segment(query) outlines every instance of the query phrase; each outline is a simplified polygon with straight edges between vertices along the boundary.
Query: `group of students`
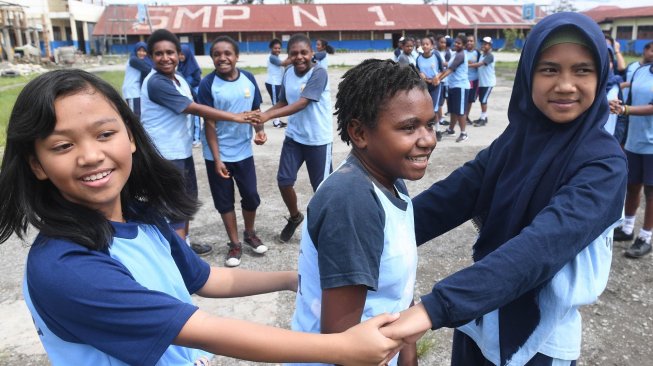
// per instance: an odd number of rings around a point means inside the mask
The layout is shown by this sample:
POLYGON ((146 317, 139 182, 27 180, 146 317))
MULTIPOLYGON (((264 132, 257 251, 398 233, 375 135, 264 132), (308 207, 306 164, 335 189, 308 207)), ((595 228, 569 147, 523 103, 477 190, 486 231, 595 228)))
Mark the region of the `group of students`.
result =
POLYGON ((466 127, 469 123, 477 127, 486 125, 488 121, 487 112, 488 99, 496 82, 494 55, 492 53, 492 37, 483 37, 480 53, 476 48, 475 37, 471 35, 460 34, 453 39, 453 49, 450 48, 451 39, 444 35, 431 36, 427 35, 419 39, 419 48, 415 47, 416 38, 408 37, 400 39, 400 45, 395 54, 395 61, 403 65, 411 64, 417 67, 421 76, 429 86, 429 92, 433 100, 435 112, 439 115, 439 125, 450 126, 443 132, 436 129, 438 141, 445 135, 455 135, 454 127, 458 124, 460 129, 460 134, 455 142, 465 141, 468 137, 466 127), (478 97, 481 105, 481 114, 479 118, 472 122, 469 118, 470 109, 478 97), (451 117, 451 122, 446 122, 441 108, 447 101, 447 110, 451 117))
MULTIPOLYGON (((429 87, 416 68, 385 60, 367 60, 346 72, 339 86, 335 104, 339 137, 352 147, 350 155, 322 183, 309 203, 300 246, 298 272, 261 272, 212 267, 196 256, 170 224, 188 221, 197 210, 197 200, 188 191, 181 171, 157 151, 158 146, 116 91, 99 78, 79 70, 50 71, 29 83, 19 95, 11 115, 0 175, 0 186, 14 188, 0 191, 0 243, 15 233, 23 239, 30 224, 40 230, 29 252, 23 286, 25 299, 52 364, 204 365, 210 352, 260 362, 320 362, 351 365, 417 365, 415 343, 428 329, 454 328, 452 366, 501 365, 574 366, 580 354, 581 323, 578 307, 595 301, 606 286, 612 255, 612 231, 620 222, 626 187, 626 159, 617 141, 603 128, 608 117, 608 50, 598 24, 579 13, 558 13, 542 19, 532 29, 522 51, 508 111, 509 124, 505 131, 476 157, 411 200, 403 181, 423 178, 436 142, 437 119, 429 87), (474 264, 442 279, 415 305, 416 247, 472 219, 479 232, 473 248, 474 264), (234 297, 283 290, 298 291, 291 331, 209 315, 192 305, 190 296, 234 297)), ((301 79, 311 72, 301 91, 283 85, 278 103, 267 112, 229 112, 178 100, 160 92, 178 112, 201 114, 208 123, 230 120, 256 126, 292 111, 287 131, 308 121, 291 119, 325 97, 314 84, 323 83, 323 68, 313 65, 310 39, 296 35, 287 44, 292 65, 283 78, 301 79)), ((163 80, 176 66, 172 60, 180 48, 167 33, 156 31, 147 43, 156 71, 147 76, 161 88, 184 87, 182 80, 163 80)), ((227 40, 211 45, 217 73, 200 84, 200 100, 210 97, 232 75, 247 75, 236 69, 237 49, 227 40)), ((282 156, 306 149, 296 129, 284 142, 282 156)))
POLYGON ((651 253, 651 239, 653 232, 653 91, 651 87, 653 80, 653 40, 645 44, 641 60, 625 65, 619 50, 619 44, 606 36, 612 68, 611 79, 608 88, 608 97, 612 114, 609 128, 622 146, 626 154, 628 162, 628 183, 624 210, 625 216, 623 224, 615 230, 614 241, 632 241, 624 256, 630 258, 639 258, 651 253), (645 201, 643 225, 636 236, 634 232, 635 218, 640 202, 642 189, 644 193, 645 201))

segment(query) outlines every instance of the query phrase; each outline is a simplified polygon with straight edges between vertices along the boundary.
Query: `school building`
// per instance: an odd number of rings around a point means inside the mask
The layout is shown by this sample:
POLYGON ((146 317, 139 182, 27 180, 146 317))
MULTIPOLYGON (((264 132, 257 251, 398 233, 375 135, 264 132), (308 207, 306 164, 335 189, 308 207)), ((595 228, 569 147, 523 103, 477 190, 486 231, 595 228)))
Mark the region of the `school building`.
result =
POLYGON ((653 40, 653 6, 622 9, 614 6, 600 6, 583 13, 589 16, 599 24, 606 34, 619 41, 623 51, 635 53, 639 55, 642 54, 644 45, 653 40))
MULTIPOLYGON (((300 5, 208 5, 148 6, 145 13, 136 6, 118 5, 107 6, 94 29, 93 36, 110 43, 109 48, 112 52, 123 53, 135 42, 145 40, 152 30, 165 28, 177 34, 182 42, 190 45, 198 55, 208 54, 211 40, 220 35, 228 35, 240 42, 242 52, 268 52, 268 41, 275 38, 285 41, 294 33, 304 33, 313 39, 324 38, 337 49, 356 50, 384 50, 394 47, 400 37, 407 35, 421 36, 430 33, 443 33, 454 35, 459 33, 476 34, 480 37, 489 36, 497 40, 495 47, 501 48, 503 44, 503 29, 510 28, 526 31, 534 24, 532 20, 523 20, 522 5, 468 5, 348 4, 304 4, 300 5)), ((538 7, 533 17, 541 17, 545 15, 538 7)))
POLYGON ((72 46, 84 53, 92 53, 92 35, 95 25, 105 9, 104 0, 85 0, 81 1, 67 0, 0 0, 0 28, 2 32, 0 39, 0 44, 3 48, 4 58, 13 59, 15 48, 30 45, 40 48, 42 55, 50 57, 55 49, 62 46, 72 46))
MULTIPOLYGON (((495 40, 494 48, 504 47, 504 29, 517 29, 524 37, 535 21, 547 14, 542 7, 526 9, 519 5, 498 5, 484 4, 479 0, 479 5, 457 4, 452 0, 445 4, 414 5, 402 4, 305 4, 283 5, 188 5, 168 6, 108 5, 103 0, 0 0, 0 47, 3 51, 3 58, 11 58, 16 47, 31 45, 40 48, 42 56, 50 57, 57 47, 71 46, 86 54, 99 53, 127 53, 135 42, 145 40, 154 29, 165 28, 175 33, 199 55, 207 54, 211 40, 220 35, 228 35, 240 42, 242 52, 268 52, 268 41, 275 37, 285 41, 294 33, 305 33, 313 39, 324 38, 337 49, 357 51, 390 49, 395 47, 399 38, 406 35, 421 36, 429 33, 455 35, 459 33, 476 34, 478 38, 489 36, 495 40)), ((625 51, 640 53, 645 43, 653 38, 653 7, 624 8, 610 7, 598 7, 585 12, 599 23, 604 30, 618 40, 625 51)), ((514 45, 520 47, 520 39, 514 45)))

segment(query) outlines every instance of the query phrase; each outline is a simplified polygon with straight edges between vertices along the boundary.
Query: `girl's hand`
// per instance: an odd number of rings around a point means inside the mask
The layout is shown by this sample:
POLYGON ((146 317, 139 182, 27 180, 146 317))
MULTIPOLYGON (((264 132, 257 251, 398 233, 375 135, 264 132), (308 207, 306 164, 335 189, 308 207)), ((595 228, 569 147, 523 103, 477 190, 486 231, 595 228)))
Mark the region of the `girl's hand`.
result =
POLYGON ((434 86, 436 86, 440 84, 440 81, 438 77, 436 75, 431 81, 434 86))
POLYGON ((251 123, 249 122, 249 118, 250 114, 247 112, 240 112, 242 113, 234 114, 233 121, 237 123, 251 123))
POLYGON ((431 321, 422 303, 420 303, 401 312, 401 317, 396 321, 381 328, 381 333, 385 336, 397 340, 402 340, 406 343, 416 343, 418 339, 422 337, 424 333, 432 327, 431 321))
POLYGON ((216 160, 215 163, 215 172, 221 177, 226 179, 230 178, 230 174, 225 164, 220 160, 216 160))
POLYGON ((617 99, 615 99, 609 101, 610 111, 610 113, 615 114, 621 114, 622 112, 622 101, 617 99))
POLYGON ((267 136, 264 130, 262 130, 255 133, 254 142, 256 145, 264 145, 267 140, 267 136))
POLYGON ((353 327, 344 332, 337 335, 341 345, 339 348, 343 353, 339 356, 343 358, 339 364, 348 365, 384 365, 388 363, 401 348, 403 345, 403 341, 389 339, 382 334, 379 329, 399 318, 399 314, 389 314, 385 313, 372 318, 353 327))

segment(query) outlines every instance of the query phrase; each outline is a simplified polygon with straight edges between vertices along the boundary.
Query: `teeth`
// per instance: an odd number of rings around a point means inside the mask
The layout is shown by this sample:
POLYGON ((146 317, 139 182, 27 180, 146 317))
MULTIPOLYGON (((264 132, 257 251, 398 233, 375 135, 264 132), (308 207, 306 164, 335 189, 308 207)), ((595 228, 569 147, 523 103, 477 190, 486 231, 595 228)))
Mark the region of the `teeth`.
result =
POLYGON ((423 162, 427 161, 427 157, 426 156, 422 156, 420 157, 409 157, 408 159, 412 161, 419 162, 423 162))
POLYGON ((103 178, 110 174, 110 171, 106 171, 101 173, 82 178, 83 181, 89 182, 98 180, 103 178))

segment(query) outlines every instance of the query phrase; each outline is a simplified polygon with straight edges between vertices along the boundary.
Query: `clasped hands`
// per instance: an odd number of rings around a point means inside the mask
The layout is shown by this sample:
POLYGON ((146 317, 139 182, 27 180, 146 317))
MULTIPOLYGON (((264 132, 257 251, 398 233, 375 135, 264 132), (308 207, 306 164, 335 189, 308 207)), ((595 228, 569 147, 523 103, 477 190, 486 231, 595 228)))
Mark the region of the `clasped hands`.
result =
POLYGON ((261 126, 270 119, 264 112, 258 111, 249 111, 247 112, 243 112, 238 114, 238 122, 243 123, 248 123, 254 126, 261 126))

